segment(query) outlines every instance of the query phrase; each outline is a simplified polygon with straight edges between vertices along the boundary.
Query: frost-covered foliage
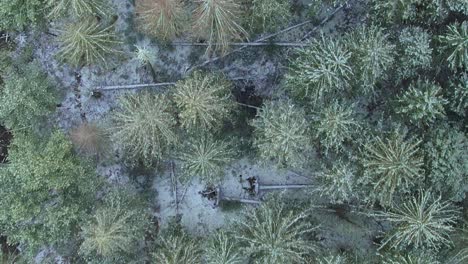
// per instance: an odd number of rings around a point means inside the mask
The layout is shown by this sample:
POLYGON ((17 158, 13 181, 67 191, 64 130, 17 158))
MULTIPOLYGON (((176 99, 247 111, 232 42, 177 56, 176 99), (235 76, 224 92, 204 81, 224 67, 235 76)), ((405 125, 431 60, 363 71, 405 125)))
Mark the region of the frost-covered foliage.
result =
POLYGON ((93 64, 107 64, 107 56, 114 55, 119 52, 115 47, 120 43, 117 39, 117 36, 114 31, 114 25, 105 26, 100 23, 94 18, 90 17, 82 19, 78 22, 72 22, 66 25, 60 34, 59 39, 60 48, 57 55, 61 61, 68 63, 75 67, 93 64))
POLYGON ((314 117, 312 124, 312 133, 314 138, 320 142, 321 146, 325 148, 325 154, 330 150, 337 152, 344 150, 344 143, 347 141, 352 140, 354 136, 358 133, 360 126, 355 116, 354 105, 347 105, 339 101, 335 100, 334 101, 322 107, 314 117))
POLYGON ((197 6, 193 13, 194 19, 193 31, 201 38, 206 39, 209 45, 206 52, 211 52, 212 50, 226 52, 230 41, 237 40, 241 40, 247 37, 248 34, 241 25, 242 13, 241 14, 242 6, 239 0, 200 0, 196 2, 197 6))
POLYGON ((167 96, 159 94, 143 93, 138 94, 132 94, 121 97, 119 103, 120 107, 112 116, 113 124, 111 130, 111 138, 115 144, 125 151, 127 161, 137 162, 140 161, 145 165, 149 166, 162 159, 163 155, 167 151, 171 144, 175 142, 177 137, 175 131, 176 120, 171 109, 170 101, 167 96))
POLYGON ((449 95, 450 103, 450 109, 460 115, 466 116, 466 112, 468 108, 468 73, 464 73, 457 79, 451 81, 450 86, 450 91, 449 95))
POLYGON ((72 241, 76 234, 79 222, 89 213, 94 203, 95 192, 99 185, 96 176, 91 168, 87 166, 74 155, 72 145, 63 133, 56 131, 46 138, 38 138, 32 135, 15 134, 13 142, 9 150, 8 165, 0 167, 0 209, 0 226, 2 226, 2 234, 7 236, 11 243, 21 243, 24 251, 34 253, 39 247, 50 246, 58 246, 72 241))
POLYGON ((316 189, 320 194, 322 196, 327 198, 333 203, 337 203, 337 204, 350 202, 353 198, 357 198, 358 191, 356 169, 350 164, 344 162, 340 160, 335 160, 332 166, 332 168, 324 170, 317 178, 317 185, 316 189))
POLYGON ((447 0, 447 4, 450 10, 457 12, 464 13, 462 14, 468 15, 468 1, 464 0, 447 0))
POLYGON ((91 263, 127 263, 130 259, 134 260, 138 251, 139 243, 144 240, 146 230, 149 225, 149 215, 145 208, 146 204, 139 198, 135 190, 128 188, 117 187, 104 197, 104 203, 98 207, 93 216, 90 220, 83 224, 81 234, 83 241, 80 247, 80 254, 91 263))
POLYGON ((306 236, 317 229, 306 219, 308 216, 306 212, 298 213, 291 209, 286 209, 284 203, 275 199, 273 199, 268 202, 263 204, 258 208, 245 211, 243 219, 239 219, 235 220, 235 231, 234 236, 241 244, 252 259, 254 263, 263 264, 304 263, 306 255, 315 251, 316 247, 312 241, 308 241, 306 236))
POLYGON ((447 60, 449 64, 452 69, 456 69, 458 68, 463 71, 468 69, 468 21, 464 21, 461 25, 456 23, 448 26, 447 33, 439 38, 442 43, 449 54, 447 60))
POLYGON ((204 252, 205 259, 207 264, 241 264, 245 263, 245 257, 240 253, 239 246, 233 238, 223 231, 218 231, 208 238, 208 240, 204 252))
POLYGON ((432 255, 427 252, 419 252, 421 253, 409 254, 397 254, 392 256, 390 255, 384 255, 382 258, 382 264, 441 264, 440 262, 435 259, 432 255))
POLYGON ((424 80, 418 79, 418 81, 411 84, 408 90, 405 91, 397 100, 399 105, 396 109, 396 112, 408 118, 409 121, 414 124, 428 124, 433 123, 436 119, 445 117, 445 113, 444 106, 449 102, 443 98, 441 93, 442 89, 440 86, 435 83, 428 80, 424 80))
POLYGON ((249 27, 256 32, 269 32, 277 30, 282 27, 288 24, 292 17, 291 10, 291 1, 275 0, 253 0, 251 4, 250 16, 251 16, 250 20, 249 27))
POLYGON ((110 6, 107 0, 46 0, 46 6, 50 7, 49 17, 54 18, 69 16, 76 18, 79 17, 100 16, 102 17, 108 15, 110 10, 110 6))
POLYGON ((108 136, 102 127, 94 123, 83 123, 78 126, 72 129, 70 133, 70 138, 73 144, 79 153, 90 156, 98 158, 102 157, 106 154, 109 149, 108 146, 109 142, 108 140, 108 136))
POLYGON ((29 63, 16 70, 8 70, 3 79, 3 85, 0 89, 0 119, 8 129, 25 129, 38 126, 43 121, 46 116, 54 111, 58 101, 56 88, 51 80, 41 69, 39 65, 35 63, 29 63))
POLYGON ((5 30, 12 31, 16 30, 20 31, 28 27, 33 26, 39 26, 45 23, 45 14, 46 10, 44 6, 43 0, 0 0, 0 30, 5 30))
POLYGON ((93 222, 82 227, 82 234, 84 240, 81 246, 81 251, 104 257, 110 257, 115 256, 123 252, 130 253, 130 250, 135 250, 131 245, 133 241, 133 235, 128 227, 129 227, 127 220, 133 216, 133 212, 126 212, 120 208, 108 207, 110 208, 98 209, 93 218, 93 222))
POLYGON ((182 145, 182 149, 177 157, 181 162, 182 169, 183 169, 185 178, 200 177, 205 182, 211 184, 218 183, 224 176, 223 170, 225 165, 232 161, 235 154, 230 145, 223 141, 214 139, 212 136, 203 135, 201 136, 193 137, 182 145))
POLYGON ((310 138, 308 124, 306 120, 305 111, 300 107, 294 105, 291 101, 285 100, 279 101, 271 101, 266 103, 258 113, 252 124, 255 129, 255 135, 254 144, 258 149, 260 157, 265 160, 276 162, 278 166, 283 167, 291 166, 294 167, 301 167, 305 161, 305 153, 308 149, 310 145, 310 138))
POLYGON ((403 78, 408 78, 415 77, 420 70, 428 70, 431 66, 432 58, 431 37, 429 33, 423 29, 418 27, 410 27, 403 29, 399 36, 399 55, 400 59, 399 66, 399 75, 403 78))
POLYGON ((332 255, 330 256, 318 258, 314 263, 321 264, 347 264, 348 262, 347 258, 341 255, 332 255))
POLYGON ((206 74, 199 72, 194 72, 191 76, 186 79, 178 81, 173 91, 173 99, 176 105, 179 115, 179 119, 182 127, 192 132, 199 130, 214 130, 218 129, 222 126, 224 121, 228 118, 235 105, 231 93, 232 84, 221 75, 217 74, 206 74))
POLYGON ((185 27, 184 25, 187 21, 187 14, 182 0, 135 0, 135 7, 138 21, 138 25, 141 30, 147 34, 160 38, 164 40, 169 40, 182 33, 185 27))
MULTIPOLYGON (((396 23, 418 23, 429 24, 442 21, 447 15, 448 11, 445 6, 444 0, 370 0, 372 11, 375 14, 374 19, 377 21, 389 24, 396 23)), ((454 0, 447 0, 448 2, 454 0)))
POLYGON ((285 75, 286 83, 286 87, 299 99, 305 98, 315 102, 333 94, 335 91, 343 91, 347 86, 353 74, 350 62, 351 53, 345 47, 342 41, 332 38, 325 37, 323 34, 321 36, 313 40, 307 48, 298 50, 297 58, 291 62, 289 72, 285 75))
POLYGON ((448 198, 456 201, 460 201, 465 197, 464 192, 465 187, 468 182, 468 140, 464 133, 453 127, 446 126, 432 130, 430 134, 428 142, 424 146, 426 157, 427 177, 432 188, 441 193, 448 198))
POLYGON ((387 233, 382 243, 381 248, 388 246, 389 248, 400 249, 410 248, 417 249, 438 249, 443 246, 447 246, 451 244, 449 235, 454 229, 453 225, 457 222, 459 213, 458 209, 452 206, 450 202, 446 201, 442 201, 440 196, 436 197, 429 191, 421 191, 415 196, 410 199, 406 199, 400 204, 394 204, 389 211, 377 213, 378 216, 394 224, 394 229, 387 233))
POLYGON ((423 176, 423 159, 419 147, 420 141, 408 140, 404 140, 403 133, 395 131, 388 138, 383 139, 379 136, 372 139, 364 145, 363 152, 362 164, 365 170, 365 176, 364 181, 373 187, 371 197, 375 197, 382 205, 391 205, 394 195, 409 192, 423 176))
POLYGON ((181 230, 177 232, 166 232, 160 235, 156 244, 154 252, 152 256, 152 263, 171 264, 186 264, 201 263, 202 256, 201 243, 197 240, 188 235, 185 231, 181 230))
POLYGON ((134 56, 137 61, 142 65, 146 65, 148 64, 152 65, 157 59, 157 51, 153 48, 151 48, 147 46, 138 46, 137 44, 135 51, 134 56))
POLYGON ((361 27, 356 30, 347 36, 347 41, 346 43, 351 52, 351 61, 355 74, 355 82, 358 87, 364 94, 373 93, 375 88, 376 83, 382 80, 387 76, 387 72, 393 65, 396 46, 390 42, 388 34, 384 34, 384 29, 374 25, 367 27, 361 27))

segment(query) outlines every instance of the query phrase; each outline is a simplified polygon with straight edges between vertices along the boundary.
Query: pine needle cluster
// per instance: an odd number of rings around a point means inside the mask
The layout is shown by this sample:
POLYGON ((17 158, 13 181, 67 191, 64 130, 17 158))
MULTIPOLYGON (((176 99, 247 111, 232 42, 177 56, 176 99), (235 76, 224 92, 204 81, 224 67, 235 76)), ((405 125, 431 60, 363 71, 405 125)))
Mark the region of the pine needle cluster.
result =
POLYGON ((456 201, 462 201, 465 196, 465 186, 468 182, 468 140, 465 134, 454 127, 447 126, 434 129, 429 133, 427 142, 425 143, 424 148, 426 155, 427 181, 429 181, 430 187, 439 192, 449 199, 456 201))
POLYGON ((110 5, 108 4, 106 0, 47 0, 46 4, 50 9, 48 16, 52 18, 56 18, 65 16, 78 17, 103 16, 105 16, 109 14, 110 5))
POLYGON ((313 137, 321 143, 321 146, 325 148, 325 153, 331 150, 337 152, 344 150, 344 143, 349 140, 352 140, 353 136, 357 134, 360 126, 355 117, 354 109, 354 105, 350 105, 348 106, 341 102, 335 100, 319 110, 312 123, 312 129, 313 137))
POLYGON ((232 161, 234 156, 234 152, 230 146, 225 142, 220 140, 216 140, 211 136, 205 136, 193 137, 183 145, 182 149, 179 154, 178 157, 182 164, 182 169, 184 170, 185 178, 190 178, 198 175, 204 182, 211 184, 217 183, 223 178, 224 174, 223 170, 225 165, 232 161))
POLYGON ((444 106, 449 102, 441 96, 442 87, 428 80, 423 80, 419 79, 417 82, 411 84, 408 90, 403 93, 397 100, 399 104, 396 110, 398 114, 403 114, 412 124, 426 124, 433 123, 437 118, 441 118, 445 116, 444 106))
POLYGON ((158 37, 164 40, 168 40, 180 34, 184 29, 184 24, 187 20, 187 14, 182 0, 135 0, 135 6, 137 17, 139 24, 138 24, 142 31, 150 35, 158 37))
POLYGON ((450 84, 450 91, 449 95, 450 101, 450 109, 458 114, 462 116, 466 116, 466 112, 468 108, 468 73, 463 73, 459 78, 451 81, 450 84))
POLYGON ((80 249, 80 254, 92 263, 129 263, 129 260, 135 260, 139 252, 139 243, 145 238, 145 234, 148 229, 150 221, 149 213, 146 208, 147 205, 134 189, 127 187, 115 187, 103 196, 103 204, 99 206, 91 219, 82 226, 81 236, 83 239, 80 249))
POLYGON ((373 191, 372 196, 376 197, 382 205, 390 205, 395 194, 408 192, 417 182, 423 175, 423 159, 419 147, 420 141, 404 140, 402 134, 394 131, 389 138, 383 139, 378 136, 364 145, 362 163, 365 170, 366 181, 373 187, 373 191))
POLYGON ((343 162, 339 160, 335 161, 331 169, 326 169, 321 173, 319 175, 317 179, 319 185, 315 188, 320 194, 321 196, 325 197, 335 204, 346 203, 352 201, 352 199, 357 197, 358 190, 356 172, 355 168, 353 168, 351 164, 343 162))
POLYGON ((289 1, 275 0, 252 0, 250 13, 251 11, 249 27, 256 32, 269 32, 274 31, 285 25, 287 25, 290 20, 292 16, 291 11, 291 4, 289 1))
POLYGON ((197 0, 197 6, 193 13, 194 19, 193 31, 200 37, 206 39, 209 45, 206 52, 209 52, 219 50, 222 52, 226 51, 231 41, 236 40, 241 40, 247 37, 248 34, 241 25, 241 12, 242 7, 238 1, 239 0, 197 0))
POLYGON ((214 130, 219 128, 223 125, 223 121, 229 117, 231 112, 234 108, 234 102, 232 98, 231 91, 232 86, 230 82, 226 80, 223 76, 216 74, 206 74, 199 72, 194 72, 189 78, 182 80, 177 83, 173 92, 173 99, 176 105, 179 115, 181 126, 191 131, 204 130, 214 130))
POLYGON ((132 243, 134 243, 133 237, 131 231, 133 230, 127 227, 127 220, 132 217, 133 217, 132 212, 126 212, 118 208, 105 208, 97 211, 94 217, 94 221, 90 223, 82 228, 82 235, 84 239, 80 250, 87 254, 94 253, 103 257, 109 257, 120 254, 122 252, 130 253, 130 250, 133 250, 132 243))
POLYGON ((420 252, 422 253, 410 254, 398 254, 394 256, 385 256, 382 264, 442 264, 430 255, 431 254, 424 252, 420 252))
POLYGON ((383 29, 377 26, 373 25, 368 27, 361 27, 356 30, 347 36, 346 42, 351 52, 351 60, 355 74, 355 81, 364 94, 374 93, 374 90, 376 83, 382 80, 387 76, 387 72, 393 65, 395 60, 394 57, 396 49, 396 46, 390 42, 388 34, 385 34, 383 29))
POLYGON ((447 201, 441 201, 441 197, 436 197, 429 191, 421 191, 416 196, 406 200, 400 205, 395 203, 389 212, 380 212, 378 216, 396 225, 393 230, 387 234, 382 243, 381 248, 388 246, 395 249, 402 249, 410 247, 416 249, 422 249, 426 248, 433 249, 437 249, 451 244, 449 235, 454 229, 453 225, 457 222, 459 213, 458 209, 452 207, 451 203, 447 201))
POLYGON ((301 107, 293 105, 291 101, 285 100, 280 101, 271 101, 266 103, 258 113, 252 124, 255 129, 255 135, 254 144, 258 149, 261 158, 268 161, 273 160, 279 167, 284 166, 301 167, 305 161, 305 153, 310 145, 310 140, 308 124, 306 120, 305 112, 301 107))
POLYGON ((443 45, 445 45, 445 49, 448 50, 449 54, 447 61, 449 62, 449 66, 453 69, 459 68, 463 71, 468 69, 468 21, 465 21, 461 24, 453 24, 449 25, 447 29, 447 33, 439 38, 443 45))
POLYGON ((399 53, 400 58, 399 67, 399 75, 403 78, 409 78, 417 76, 419 70, 426 70, 431 67, 432 59, 431 37, 429 33, 420 27, 409 27, 404 29, 403 29, 399 36, 399 53))
POLYGON ((57 54, 61 61, 66 62, 76 67, 93 64, 100 63, 105 65, 107 62, 106 56, 112 55, 119 52, 115 48, 115 46, 120 43, 117 39, 113 25, 104 26, 95 19, 93 18, 88 18, 86 19, 82 19, 79 23, 73 22, 66 25, 59 36, 60 48, 57 54))
POLYGON ((244 219, 235 221, 235 227, 237 231, 234 236, 241 244, 245 245, 247 251, 256 263, 280 264, 285 263, 305 263, 306 255, 313 252, 317 249, 312 242, 307 240, 306 236, 317 229, 310 222, 305 219, 309 216, 305 212, 297 213, 292 210, 287 210, 280 201, 266 203, 254 210, 250 210, 244 213, 244 219))
POLYGON ((345 47, 342 41, 327 37, 322 34, 319 38, 315 39, 310 43, 310 47, 305 48, 298 51, 297 59, 292 61, 289 71, 286 75, 286 86, 294 95, 300 99, 306 98, 316 102, 321 100, 337 91, 344 91, 353 75, 350 63, 351 53, 345 47))
POLYGON ((207 264, 240 264, 245 263, 245 258, 240 253, 240 249, 238 245, 228 234, 223 231, 219 231, 215 233, 208 239, 204 254, 207 264))
POLYGON ((111 130, 111 136, 113 141, 124 150, 128 160, 140 160, 146 165, 151 165, 160 160, 173 142, 175 142, 177 138, 175 131, 176 120, 175 120, 168 97, 165 95, 145 93, 127 95, 120 98, 120 109, 115 112, 112 117, 113 123, 111 130))
POLYGON ((27 65, 22 65, 21 71, 7 70, 3 81, 4 82, 0 90, 0 118, 5 125, 10 129, 15 129, 36 128, 46 116, 54 111, 58 100, 54 83, 41 68, 39 64, 33 62, 27 65))
POLYGON ((152 256, 152 263, 171 264, 185 264, 202 263, 202 252, 199 241, 195 240, 183 231, 182 232, 162 234, 159 238, 156 245, 155 251, 152 256))

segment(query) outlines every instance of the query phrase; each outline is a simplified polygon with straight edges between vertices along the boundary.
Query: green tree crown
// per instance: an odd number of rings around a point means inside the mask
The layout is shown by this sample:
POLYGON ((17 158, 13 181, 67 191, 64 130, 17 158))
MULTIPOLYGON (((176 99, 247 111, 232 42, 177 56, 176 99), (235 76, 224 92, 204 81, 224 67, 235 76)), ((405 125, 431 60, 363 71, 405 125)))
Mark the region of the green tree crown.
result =
POLYGON ((387 212, 380 212, 378 216, 396 225, 393 230, 387 233, 380 248, 387 246, 396 249, 402 249, 410 247, 416 249, 438 249, 443 246, 447 246, 451 244, 449 235, 454 229, 453 225, 458 221, 459 210, 453 207, 450 202, 445 201, 441 201, 441 197, 436 197, 429 191, 420 191, 417 196, 405 201, 400 205, 396 204, 387 212))
POLYGON ((232 84, 222 76, 217 74, 206 74, 199 72, 194 72, 189 78, 182 80, 177 83, 173 92, 173 99, 176 105, 179 115, 181 126, 193 132, 199 130, 213 130, 218 129, 222 126, 224 121, 229 117, 235 105, 231 94, 232 84))
POLYGON ((141 93, 139 94, 131 94, 121 97, 119 101, 120 108, 112 114, 113 125, 110 130, 112 141, 125 152, 126 160, 132 162, 140 161, 149 166, 162 159, 163 155, 167 152, 172 144, 176 142, 177 138, 175 130, 176 121, 171 106, 170 101, 167 96, 162 94, 141 93))
POLYGON ((306 120, 305 111, 298 106, 293 105, 291 101, 285 100, 280 101, 273 101, 267 102, 257 114, 257 117, 253 120, 252 124, 255 130, 255 135, 254 144, 258 150, 261 158, 268 161, 273 160, 279 166, 286 166, 301 167, 305 161, 305 153, 308 149, 310 145, 309 126, 306 120))
POLYGON ((362 164, 365 170, 365 176, 364 181, 371 185, 373 189, 370 195, 374 197, 384 205, 391 205, 395 194, 399 194, 409 192, 423 176, 423 158, 420 152, 419 145, 422 141, 405 140, 402 134, 398 132, 393 132, 388 138, 384 139, 378 136, 364 144, 363 153, 362 164))
POLYGON ((0 196, 0 223, 11 241, 21 243, 27 251, 32 252, 45 245, 56 246, 70 241, 74 236, 79 222, 88 215, 94 202, 95 192, 100 182, 90 168, 86 166, 74 155, 72 145, 63 133, 57 131, 45 139, 39 139, 32 135, 15 134, 9 153, 7 166, 0 168, 0 196))
POLYGON ((445 111, 444 106, 449 102, 444 98, 442 97, 441 92, 442 88, 438 85, 427 80, 423 80, 419 79, 418 81, 411 84, 408 90, 403 93, 397 100, 399 104, 396 111, 409 119, 410 122, 416 124, 426 124, 433 123, 436 119, 445 117, 445 111))
POLYGON ((321 37, 316 39, 311 42, 309 47, 298 50, 298 55, 296 59, 292 61, 288 72, 285 77, 287 89, 295 96, 300 99, 306 98, 316 102, 332 94, 337 91, 343 91, 348 85, 350 80, 353 75, 350 62, 351 54, 345 47, 342 41, 327 37, 322 34, 321 37))

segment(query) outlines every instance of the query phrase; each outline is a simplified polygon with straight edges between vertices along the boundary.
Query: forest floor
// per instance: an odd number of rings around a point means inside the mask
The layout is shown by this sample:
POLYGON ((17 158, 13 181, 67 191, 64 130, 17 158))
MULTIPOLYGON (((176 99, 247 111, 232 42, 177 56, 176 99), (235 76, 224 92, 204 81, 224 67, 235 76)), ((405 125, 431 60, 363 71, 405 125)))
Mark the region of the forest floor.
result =
MULTIPOLYGON (((54 35, 44 33, 40 35, 34 50, 36 56, 46 71, 57 80, 64 94, 64 98, 55 117, 60 127, 66 131, 85 121, 106 125, 109 112, 116 107, 118 97, 127 92, 132 93, 140 89, 108 90, 95 93, 101 86, 143 84, 147 83, 174 82, 184 77, 187 70, 208 60, 203 46, 172 46, 149 38, 134 30, 135 23, 133 6, 128 1, 114 0, 117 12, 116 30, 122 37, 121 53, 104 69, 94 66, 76 69, 60 63, 53 57, 59 47, 54 35), (150 72, 132 57, 136 45, 149 47, 158 50, 158 60, 154 66, 158 80, 152 80, 150 72)), ((238 217, 242 207, 253 206, 233 203, 216 207, 212 201, 199 194, 207 187, 195 179, 185 184, 178 184, 174 193, 173 174, 177 175, 177 168, 172 172, 171 166, 167 166, 163 172, 156 172, 151 175, 134 175, 121 164, 115 161, 109 161, 98 166, 98 173, 110 181, 119 184, 128 184, 133 178, 144 183, 147 178, 155 197, 154 214, 163 226, 176 216, 180 217, 182 225, 195 234, 204 235, 229 223, 231 219, 238 217)), ((260 106, 263 99, 282 92, 280 88, 281 77, 288 65, 288 60, 294 52, 291 48, 268 46, 266 47, 250 47, 202 67, 208 71, 221 71, 229 78, 234 79, 235 87, 233 93, 240 102, 260 106)), ((296 197, 314 205, 313 219, 322 226, 316 236, 324 246, 340 251, 349 248, 358 248, 365 252, 375 249, 374 239, 382 229, 379 223, 362 214, 354 213, 348 208, 331 208, 321 200, 319 196, 305 190, 299 191, 285 191, 285 196, 296 197)), ((247 199, 260 200, 260 196, 252 196, 245 190, 247 178, 255 176, 261 185, 281 184, 313 184, 313 176, 304 177, 289 171, 282 171, 255 163, 247 157, 242 157, 225 170, 225 179, 220 186, 223 196, 247 199)), ((336 34, 347 28, 354 27, 364 19, 358 7, 352 6, 341 10, 326 20, 333 9, 323 10, 316 21, 277 36, 271 41, 292 42, 300 42, 306 34, 311 38, 317 36, 321 30, 326 34, 336 34), (325 22, 317 29, 321 21, 325 22)), ((247 128, 242 126, 237 127, 238 133, 249 133, 247 128)), ((22 42, 27 43, 30 36, 21 34, 22 42)), ((175 41, 187 42, 187 35, 175 41)), ((154 90, 170 89, 170 87, 148 88, 154 90)), ((254 117, 255 111, 246 114, 254 117)), ((305 5, 310 1, 298 1, 305 5)))

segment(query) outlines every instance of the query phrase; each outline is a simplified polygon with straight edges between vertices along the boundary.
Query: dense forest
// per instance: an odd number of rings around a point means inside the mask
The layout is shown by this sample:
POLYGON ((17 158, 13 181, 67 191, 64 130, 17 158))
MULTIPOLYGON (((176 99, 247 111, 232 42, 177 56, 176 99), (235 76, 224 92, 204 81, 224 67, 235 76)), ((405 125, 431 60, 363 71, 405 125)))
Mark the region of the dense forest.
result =
POLYGON ((0 263, 32 263, 279 264, 341 264, 364 263, 401 264, 468 264, 468 24, 468 0, 0 0, 0 263))

